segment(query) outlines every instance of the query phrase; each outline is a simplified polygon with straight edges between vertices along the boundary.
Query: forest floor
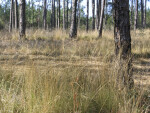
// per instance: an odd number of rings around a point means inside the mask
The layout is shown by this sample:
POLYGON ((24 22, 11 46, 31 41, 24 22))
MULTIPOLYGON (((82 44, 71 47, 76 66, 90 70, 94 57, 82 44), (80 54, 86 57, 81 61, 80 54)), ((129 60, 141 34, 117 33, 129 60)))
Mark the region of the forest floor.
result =
MULTIPOLYGON (((74 40, 69 39, 67 34, 60 31, 56 31, 52 33, 43 31, 34 31, 27 30, 27 39, 21 42, 17 40, 17 33, 5 35, 2 31, 0 34, 2 38, 0 40, 0 66, 1 70, 6 71, 13 73, 13 76, 19 76, 23 74, 27 73, 33 68, 37 69, 39 73, 44 73, 48 70, 52 68, 62 74, 62 71, 71 67, 74 69, 78 68, 75 72, 77 75, 78 69, 84 73, 90 73, 90 75, 97 75, 98 72, 107 73, 110 71, 109 75, 114 69, 114 46, 113 35, 112 31, 104 31, 104 35, 102 39, 97 39, 97 32, 90 32, 87 34, 84 32, 80 32, 77 39, 72 39, 74 40)), ((133 64, 133 73, 135 85, 138 88, 150 92, 150 40, 149 33, 150 35, 150 30, 141 31, 139 30, 136 34, 132 33, 132 42, 133 64)), ((77 110, 77 108, 73 108, 73 110, 77 110)))

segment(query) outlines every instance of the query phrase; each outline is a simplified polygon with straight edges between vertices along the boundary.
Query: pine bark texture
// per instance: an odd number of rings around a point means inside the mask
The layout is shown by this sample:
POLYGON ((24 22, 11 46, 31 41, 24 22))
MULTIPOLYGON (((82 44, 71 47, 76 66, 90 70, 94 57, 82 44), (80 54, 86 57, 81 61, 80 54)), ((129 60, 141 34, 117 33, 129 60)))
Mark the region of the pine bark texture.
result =
POLYGON ((20 28, 19 32, 20 34, 20 38, 24 37, 25 35, 25 31, 26 27, 25 22, 25 0, 20 0, 20 27, 18 28, 20 28))
POLYGON ((77 0, 73 0, 72 14, 72 19, 71 23, 70 34, 69 33, 70 38, 75 38, 77 36, 77 32, 76 19, 76 10, 77 4, 77 0))
POLYGON ((132 71, 131 64, 131 42, 130 29, 129 12, 129 0, 114 0, 115 4, 115 15, 114 22, 115 20, 114 32, 115 48, 115 52, 119 66, 118 65, 117 82, 118 86, 120 87, 120 86, 124 88, 125 87, 129 88, 130 89, 133 85, 132 71))

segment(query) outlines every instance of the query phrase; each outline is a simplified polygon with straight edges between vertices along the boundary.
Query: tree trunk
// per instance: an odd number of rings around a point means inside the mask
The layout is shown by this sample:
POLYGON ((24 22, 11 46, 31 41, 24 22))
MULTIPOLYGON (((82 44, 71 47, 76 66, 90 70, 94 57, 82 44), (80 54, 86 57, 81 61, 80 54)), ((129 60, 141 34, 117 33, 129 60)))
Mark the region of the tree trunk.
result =
POLYGON ((60 27, 60 0, 58 0, 58 30, 60 27))
POLYGON ((17 31, 18 27, 18 4, 17 0, 15 0, 15 28, 17 31))
POLYGON ((54 28, 56 28, 56 21, 55 8, 55 0, 53 2, 53 16, 54 28))
POLYGON ((26 27, 25 20, 25 0, 20 0, 20 28, 19 32, 20 34, 20 38, 25 37, 25 31, 26 27))
POLYGON ((138 26, 138 0, 136 0, 135 12, 134 25, 134 30, 136 30, 138 26))
POLYGON ((105 14, 105 20, 104 22, 105 26, 104 24, 105 27, 107 23, 107 10, 108 12, 107 8, 107 4, 108 0, 105 0, 105 12, 104 16, 105 14))
POLYGON ((88 32, 89 26, 88 27, 89 22, 88 24, 89 12, 89 0, 87 0, 87 12, 86 25, 86 32, 88 32))
POLYGON ((144 18, 143 11, 144 11, 143 8, 143 0, 141 0, 141 23, 142 29, 144 27, 143 24, 143 16, 144 18))
POLYGON ((71 1, 71 5, 70 9, 71 9, 70 19, 70 23, 71 25, 72 15, 72 0, 71 1))
POLYGON ((103 5, 101 11, 100 19, 99 24, 99 38, 102 37, 102 33, 103 25, 104 11, 105 5, 105 0, 103 0, 103 5))
POLYGON ((80 29, 80 9, 81 11, 80 6, 80 0, 78 0, 78 29, 80 29))
POLYGON ((47 7, 46 9, 47 0, 44 0, 44 4, 43 17, 43 27, 46 31, 47 19, 46 21, 47 15, 47 7))
POLYGON ((130 29, 129 12, 129 0, 114 0, 115 2, 115 15, 114 19, 115 23, 114 30, 115 50, 116 58, 117 56, 118 60, 117 64, 119 64, 118 68, 117 79, 117 83, 119 88, 125 88, 130 89, 133 85, 132 71, 131 66, 131 42, 130 29))
POLYGON ((146 16, 147 4, 147 0, 145 0, 145 4, 144 13, 144 28, 146 28, 146 16))
POLYGON ((70 34, 69 33, 70 38, 75 38, 77 36, 77 32, 76 19, 76 10, 77 4, 77 0, 73 0, 72 14, 72 19, 71 23, 70 34))
POLYGON ((96 16, 95 25, 95 29, 99 28, 98 27, 97 24, 98 26, 98 16, 99 18, 98 14, 99 16, 98 8, 99 10, 98 6, 99 8, 98 4, 98 0, 96 0, 96 6, 95 4, 96 8, 96 16))
POLYGON ((102 6, 101 7, 102 3, 101 5, 102 1, 103 0, 99 0, 99 6, 98 4, 99 8, 99 12, 98 10, 99 15, 98 20, 98 28, 96 29, 99 29, 100 18, 101 14, 102 6))
POLYGON ((133 0, 131 2, 131 14, 130 21, 132 27, 133 17, 133 0))
POLYGON ((63 0, 63 30, 65 30, 65 0, 63 0))
POLYGON ((13 0, 11 0, 10 13, 10 19, 9 28, 9 32, 11 32, 13 27, 13 2, 14 4, 13 0))
POLYGON ((68 28, 68 0, 67 1, 67 7, 66 5, 67 9, 66 11, 67 15, 65 16, 67 16, 66 25, 67 30, 68 28))
POLYGON ((96 29, 95 28, 95 0, 92 0, 92 30, 96 29))

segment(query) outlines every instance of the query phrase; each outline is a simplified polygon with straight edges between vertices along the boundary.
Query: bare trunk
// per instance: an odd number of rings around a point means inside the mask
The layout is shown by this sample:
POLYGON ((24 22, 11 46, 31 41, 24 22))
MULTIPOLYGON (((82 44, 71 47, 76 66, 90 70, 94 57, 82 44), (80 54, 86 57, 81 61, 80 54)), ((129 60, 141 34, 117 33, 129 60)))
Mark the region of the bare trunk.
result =
POLYGON ((9 28, 9 32, 11 32, 13 27, 13 2, 14 4, 13 0, 11 0, 10 15, 10 19, 9 28))
POLYGON ((133 17, 133 0, 131 2, 131 14, 130 21, 132 27, 133 17))
POLYGON ((103 25, 104 11, 105 5, 105 0, 103 0, 103 5, 102 6, 100 18, 99 29, 99 37, 102 37, 102 33, 103 25))
POLYGON ((141 26, 144 27, 143 24, 143 16, 144 18, 143 11, 144 11, 143 8, 143 0, 141 0, 141 26))
POLYGON ((65 0, 63 0, 63 30, 65 30, 65 0))
POLYGON ((89 0, 87 0, 87 12, 86 25, 86 32, 88 32, 89 27, 88 23, 89 25, 88 21, 89 15, 89 0))
POLYGON ((43 27, 46 31, 46 26, 47 22, 46 17, 47 19, 47 10, 46 6, 47 2, 46 4, 47 0, 44 0, 44 4, 43 17, 43 27))
POLYGON ((53 20, 54 24, 54 29, 56 26, 56 21, 55 8, 55 0, 54 0, 53 5, 53 18, 54 16, 53 20))
POLYGON ((67 15, 66 13, 67 18, 66 23, 66 27, 68 30, 68 0, 67 1, 67 10, 66 11, 67 15))
POLYGON ((25 0, 20 0, 20 28, 19 32, 20 34, 20 38, 25 37, 25 31, 26 27, 25 22, 25 0))
POLYGON ((60 0, 58 0, 58 30, 60 27, 60 0))
POLYGON ((135 12, 134 25, 134 30, 136 30, 138 26, 138 0, 136 0, 135 12))
POLYGON ((95 28, 95 0, 92 0, 92 30, 96 29, 95 28))
POLYGON ((147 4, 147 0, 145 0, 145 4, 144 13, 144 22, 143 25, 144 23, 144 28, 146 28, 146 16, 147 4))
POLYGON ((81 11, 80 6, 80 0, 78 0, 78 29, 80 29, 80 9, 81 11))
POLYGON ((17 0, 15 0, 15 28, 17 31, 18 27, 18 4, 17 0))
POLYGON ((119 88, 122 88, 127 87, 125 88, 130 89, 133 85, 132 71, 131 66, 131 42, 130 29, 129 12, 129 0, 115 0, 115 15, 114 22, 115 20, 114 32, 115 48, 115 52, 118 59, 119 64, 118 68, 117 79, 117 83, 119 88))
POLYGON ((72 14, 72 19, 71 23, 70 34, 69 33, 70 38, 75 38, 77 36, 77 32, 76 19, 76 10, 77 4, 77 0, 73 0, 72 14))
POLYGON ((97 29, 98 19, 98 0, 96 0, 95 6, 96 8, 96 14, 95 25, 95 29, 97 29))

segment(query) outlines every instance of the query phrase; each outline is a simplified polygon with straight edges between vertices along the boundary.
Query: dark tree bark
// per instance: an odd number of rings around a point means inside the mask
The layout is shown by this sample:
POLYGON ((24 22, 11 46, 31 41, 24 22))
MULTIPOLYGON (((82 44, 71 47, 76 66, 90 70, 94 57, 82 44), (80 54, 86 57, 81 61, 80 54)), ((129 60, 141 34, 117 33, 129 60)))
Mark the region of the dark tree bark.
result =
POLYGON ((77 31, 76 18, 76 10, 77 4, 77 0, 73 0, 72 14, 72 19, 71 23, 70 34, 69 33, 70 38, 75 38, 77 35, 77 31))
POLYGON ((80 6, 80 0, 78 0, 78 29, 80 29, 80 9, 81 11, 80 6))
POLYGON ((9 28, 9 32, 11 32, 13 27, 13 5, 14 1, 12 0, 11 0, 10 13, 10 19, 9 28))
POLYGON ((108 0, 105 0, 105 15, 104 13, 105 19, 104 23, 105 25, 103 26, 106 26, 107 22, 107 10, 108 12, 107 6, 108 8, 107 4, 108 0))
POLYGON ((129 0, 114 0, 115 2, 115 15, 114 19, 115 23, 114 30, 115 50, 116 57, 118 58, 118 64, 119 64, 118 68, 117 79, 117 83, 119 88, 125 88, 130 89, 133 85, 132 71, 131 66, 131 42, 130 29, 129 12, 129 0))
POLYGON ((100 18, 101 14, 102 6, 102 0, 99 0, 99 6, 98 4, 99 8, 99 12, 98 10, 99 15, 98 20, 98 28, 96 29, 99 29, 100 18))
POLYGON ((134 30, 136 30, 138 26, 138 0, 136 0, 135 4, 136 2, 135 7, 135 11, 134 24, 134 30))
POLYGON ((105 5, 105 0, 103 0, 103 5, 102 6, 100 18, 99 25, 99 38, 102 37, 102 33, 103 25, 104 11, 105 5))
POLYGON ((96 29, 95 28, 95 0, 92 0, 92 30, 96 29))
POLYGON ((55 8, 55 0, 53 0, 53 16, 54 28, 56 28, 56 21, 55 8))
POLYGON ((65 30, 65 0, 63 0, 63 30, 65 30))
POLYGON ((98 2, 99 4, 98 0, 96 0, 96 16, 95 25, 95 29, 99 28, 98 27, 98 23, 99 13, 99 9, 98 6, 99 8, 98 2))
POLYGON ((68 28, 68 0, 67 1, 67 9, 66 14, 67 12, 66 17, 67 15, 66 26, 67 30, 68 28))
POLYGON ((44 0, 44 4, 43 17, 43 27, 46 31, 47 19, 47 7, 46 9, 47 0, 44 0))
POLYGON ((141 0, 141 26, 144 27, 143 24, 143 19, 144 17, 143 12, 144 14, 143 5, 143 0, 141 0))
POLYGON ((18 27, 18 2, 19 1, 15 0, 15 28, 17 31, 18 27))
POLYGON ((25 0, 20 0, 20 27, 18 28, 20 28, 19 32, 20 34, 20 38, 25 37, 25 31, 26 27, 25 18, 25 3, 26 5, 25 0))
POLYGON ((60 27, 60 0, 58 0, 58 30, 60 27))
POLYGON ((147 0, 145 0, 145 4, 144 13, 144 22, 143 25, 144 23, 144 28, 146 28, 146 17, 147 5, 147 0))
POLYGON ((70 10, 71 8, 71 12, 70 17, 71 15, 70 19, 70 23, 71 23, 72 17, 72 0, 71 1, 71 5, 70 10))
POLYGON ((87 0, 87 12, 86 25, 86 32, 88 32, 89 26, 88 20, 89 18, 89 0, 87 0))

